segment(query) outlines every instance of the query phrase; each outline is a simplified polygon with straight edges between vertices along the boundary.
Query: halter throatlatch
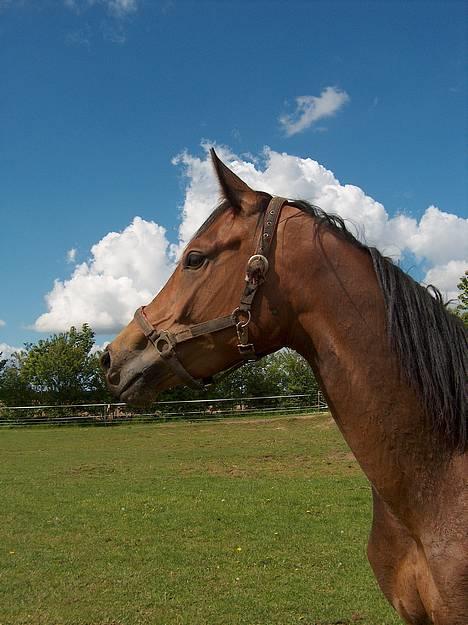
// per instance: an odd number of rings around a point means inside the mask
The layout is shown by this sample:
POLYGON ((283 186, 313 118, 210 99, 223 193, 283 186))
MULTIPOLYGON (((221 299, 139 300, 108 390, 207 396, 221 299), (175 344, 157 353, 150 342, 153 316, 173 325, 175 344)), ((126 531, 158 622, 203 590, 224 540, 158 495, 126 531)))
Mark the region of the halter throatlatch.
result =
POLYGON ((253 343, 249 342, 249 334, 248 327, 251 320, 251 310, 254 298, 260 285, 265 281, 269 265, 268 256, 283 205, 288 201, 284 198, 275 196, 271 200, 265 212, 262 230, 256 246, 255 253, 248 259, 245 278, 245 286, 238 307, 229 315, 193 325, 174 333, 164 330, 159 330, 153 326, 146 316, 144 306, 137 309, 134 316, 144 335, 153 346, 159 355, 174 372, 182 382, 193 388, 201 388, 212 383, 250 360, 256 360, 258 356, 253 343), (238 340, 237 348, 242 359, 236 364, 217 375, 209 378, 197 379, 190 374, 179 360, 176 349, 177 344, 232 327, 235 328, 238 340))

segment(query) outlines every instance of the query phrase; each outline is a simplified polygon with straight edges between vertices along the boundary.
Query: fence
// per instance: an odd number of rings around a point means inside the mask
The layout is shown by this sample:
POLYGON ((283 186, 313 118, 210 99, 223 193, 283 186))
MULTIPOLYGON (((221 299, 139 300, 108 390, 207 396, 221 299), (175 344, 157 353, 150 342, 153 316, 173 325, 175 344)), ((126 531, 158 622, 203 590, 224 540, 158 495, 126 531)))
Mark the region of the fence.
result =
POLYGON ((73 405, 28 406, 0 407, 0 427, 16 427, 38 425, 114 425, 131 422, 159 422, 179 420, 199 421, 222 419, 230 417, 242 417, 269 416, 291 414, 306 414, 326 410, 327 405, 321 392, 310 394, 280 395, 261 397, 245 397, 218 399, 204 399, 155 402, 148 411, 140 411, 123 403, 104 404, 100 403, 73 405))

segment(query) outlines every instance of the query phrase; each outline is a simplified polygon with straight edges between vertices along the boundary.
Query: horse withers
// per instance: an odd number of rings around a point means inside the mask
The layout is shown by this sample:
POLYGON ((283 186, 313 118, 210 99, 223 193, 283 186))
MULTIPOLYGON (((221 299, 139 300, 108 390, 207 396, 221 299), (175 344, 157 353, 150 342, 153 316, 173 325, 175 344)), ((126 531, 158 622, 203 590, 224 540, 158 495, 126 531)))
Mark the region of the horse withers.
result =
POLYGON ((124 402, 152 401, 162 390, 181 384, 203 386, 219 373, 287 346, 297 351, 309 361, 325 395, 335 421, 372 485, 373 521, 368 547, 368 557, 383 594, 409 625, 468 625, 468 533, 466 384, 468 341, 464 326, 434 297, 376 250, 357 241, 339 217, 328 214, 307 202, 277 198, 251 189, 211 152, 222 193, 222 201, 186 247, 172 276, 151 303, 137 310, 134 318, 111 343, 102 358, 110 389, 124 402))

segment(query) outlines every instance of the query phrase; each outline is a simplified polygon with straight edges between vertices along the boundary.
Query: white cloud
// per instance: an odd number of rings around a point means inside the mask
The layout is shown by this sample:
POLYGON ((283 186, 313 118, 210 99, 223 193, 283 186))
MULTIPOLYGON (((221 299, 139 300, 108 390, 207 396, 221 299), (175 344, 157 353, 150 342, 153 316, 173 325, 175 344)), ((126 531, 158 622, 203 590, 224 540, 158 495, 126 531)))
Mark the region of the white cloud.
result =
MULTIPOLYGON (((349 228, 366 244, 376 246, 386 255, 400 261, 405 253, 413 253, 422 264, 427 274, 423 282, 431 282, 452 298, 456 292, 456 286, 467 265, 457 274, 459 267, 463 266, 463 259, 468 258, 468 220, 430 205, 419 221, 403 213, 391 217, 382 204, 366 194, 361 188, 350 184, 341 184, 332 172, 310 158, 303 158, 265 148, 262 159, 256 159, 250 155, 242 159, 224 147, 216 147, 218 154, 242 178, 253 188, 293 198, 307 199, 328 212, 341 215, 346 221, 349 228)), ((197 228, 211 212, 219 188, 212 172, 212 166, 207 154, 209 146, 204 144, 204 157, 193 156, 185 151, 173 160, 175 164, 183 165, 187 180, 185 200, 182 209, 179 239, 183 246, 197 228)))
POLYGON ((94 354, 94 353, 103 351, 107 346, 108 344, 109 346, 110 341, 104 341, 103 343, 99 344, 94 344, 90 351, 90 354, 94 354))
MULTIPOLYGON (((244 180, 253 188, 288 197, 306 199, 332 213, 337 213, 350 221, 349 225, 352 230, 356 223, 356 234, 369 244, 376 245, 386 254, 397 258, 401 257, 408 233, 413 233, 416 224, 415 220, 402 215, 390 218, 381 203, 366 195, 362 189, 353 185, 341 185, 332 172, 310 158, 302 158, 265 148, 260 166, 252 156, 247 160, 243 160, 224 147, 217 147, 217 154, 244 180)), ((172 162, 184 165, 187 184, 179 231, 180 242, 184 245, 210 213, 219 190, 219 186, 213 174, 211 162, 206 153, 202 158, 184 152, 175 158, 172 162)), ((210 147, 204 144, 205 153, 210 147)))
MULTIPOLYGON (((210 214, 219 196, 219 185, 214 175, 211 160, 208 156, 209 144, 203 144, 205 153, 203 158, 192 156, 186 151, 175 157, 171 162, 175 165, 183 165, 186 182, 185 200, 182 209, 179 231, 179 249, 183 247, 190 239, 194 233, 210 214)), ((230 162, 236 157, 226 148, 217 148, 219 157, 230 162)))
POLYGON ((76 259, 76 256, 77 252, 76 248, 71 248, 71 249, 67 251, 66 259, 68 263, 74 263, 76 259))
POLYGON ((76 266, 70 279, 63 281, 56 280, 52 291, 46 295, 48 311, 40 316, 33 325, 36 330, 46 332, 63 331, 68 330, 71 325, 80 326, 84 323, 89 323, 96 332, 115 332, 128 322, 137 307, 150 301, 166 280, 172 270, 172 264, 168 252, 169 245, 164 228, 154 223, 135 217, 132 223, 120 233, 112 232, 108 234, 92 247, 90 260, 76 266))
POLYGON ((468 220, 453 214, 447 213, 434 206, 430 206, 425 212, 421 219, 417 228, 408 241, 408 248, 419 258, 424 258, 437 265, 443 264, 453 260, 459 261, 468 257, 468 220))
POLYGON ((12 346, 4 342, 0 343, 0 360, 2 360, 9 359, 15 352, 24 351, 24 349, 25 348, 12 346))
POLYGON ((348 94, 344 91, 331 86, 325 88, 319 96, 304 95, 296 98, 296 109, 292 115, 284 115, 279 118, 280 123, 285 131, 287 136, 291 136, 305 130, 321 119, 332 116, 350 99, 348 94))
POLYGON ((6 324, 6 322, 4 320, 0 319, 0 327, 4 327, 6 324))
MULTIPOLYGON (((91 260, 76 266, 70 279, 56 282, 46 297, 48 311, 39 317, 34 324, 36 330, 48 332, 66 330, 73 324, 78 326, 87 321, 97 332, 115 332, 128 322, 137 306, 151 300, 172 271, 175 257, 212 210, 219 192, 208 151, 208 144, 204 144, 204 154, 198 157, 184 151, 172 161, 183 168, 186 186, 185 200, 181 210, 178 243, 170 246, 164 228, 153 222, 145 221, 138 217, 120 233, 109 233, 91 249, 91 260)), ((219 156, 253 188, 293 198, 306 199, 332 213, 340 214, 361 239, 397 260, 409 252, 415 254, 426 274, 424 282, 440 287, 451 298, 456 291, 456 286, 468 265, 468 220, 430 206, 419 221, 403 214, 390 217, 383 205, 369 196, 360 187, 340 183, 333 173, 314 160, 276 152, 267 147, 259 159, 250 155, 239 157, 225 147, 216 147, 219 156)))
POLYGON ((452 260, 443 265, 437 265, 431 268, 426 274, 423 281, 424 284, 433 284, 440 290, 446 301, 451 300, 456 300, 458 296, 458 291, 456 287, 468 268, 468 255, 465 259, 459 260, 452 260))

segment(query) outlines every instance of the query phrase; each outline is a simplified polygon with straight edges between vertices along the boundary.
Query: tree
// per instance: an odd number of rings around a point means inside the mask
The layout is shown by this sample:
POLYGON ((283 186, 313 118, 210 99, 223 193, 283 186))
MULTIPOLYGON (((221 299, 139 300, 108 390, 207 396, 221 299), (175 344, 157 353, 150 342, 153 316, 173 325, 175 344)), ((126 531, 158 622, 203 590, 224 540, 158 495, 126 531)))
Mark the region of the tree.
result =
POLYGON ((213 388, 215 398, 216 397, 260 396, 277 394, 277 382, 271 374, 271 363, 276 355, 269 355, 257 361, 251 362, 234 371, 213 388))
POLYGON ((15 353, 7 360, 2 360, 0 368, 0 401, 10 405, 16 404, 27 403, 30 398, 30 392, 25 383, 21 377, 21 372, 20 355, 15 353))
POLYGON ((457 286, 459 290, 459 293, 458 297, 459 303, 456 308, 456 313, 462 320, 464 324, 468 326, 468 269, 460 280, 457 286))
POLYGON ((307 361, 296 352, 290 349, 285 348, 276 353, 270 364, 270 374, 276 381, 276 385, 279 391, 283 394, 304 394, 314 392, 318 390, 318 385, 311 368, 307 361))
POLYGON ((67 332, 56 334, 46 339, 41 339, 35 344, 26 344, 26 351, 18 355, 20 377, 24 385, 33 396, 41 402, 60 403, 70 403, 97 398, 107 394, 104 384, 98 360, 98 355, 91 353, 94 342, 94 331, 85 323, 79 331, 74 326, 67 332))
POLYGON ((178 387, 166 391, 157 399, 161 401, 166 400, 179 401, 191 399, 209 399, 290 394, 304 394, 311 393, 317 390, 318 386, 309 364, 298 354, 294 351, 289 349, 284 349, 256 361, 247 363, 227 376, 215 385, 205 390, 195 390, 184 387, 178 387))

